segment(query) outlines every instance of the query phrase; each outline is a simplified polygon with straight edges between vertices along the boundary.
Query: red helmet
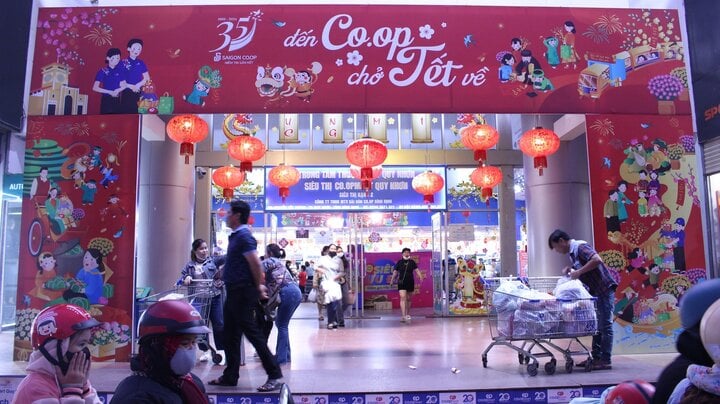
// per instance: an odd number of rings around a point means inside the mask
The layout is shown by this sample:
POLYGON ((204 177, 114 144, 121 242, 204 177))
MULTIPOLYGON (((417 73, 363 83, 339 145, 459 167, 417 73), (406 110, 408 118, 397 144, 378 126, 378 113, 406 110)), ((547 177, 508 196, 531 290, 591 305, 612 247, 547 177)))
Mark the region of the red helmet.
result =
POLYGON ((177 300, 164 300, 156 303, 150 306, 140 317, 138 328, 138 337, 141 339, 147 336, 162 334, 202 334, 209 333, 210 329, 206 327, 203 319, 195 307, 186 302, 177 300))
POLYGON ((655 392, 655 387, 646 381, 642 380, 635 380, 631 381, 627 381, 619 384, 608 393, 605 399, 605 403, 616 403, 639 404, 648 404, 650 403, 655 392))
POLYGON ((62 340, 70 337, 79 331, 89 329, 98 326, 100 323, 90 315, 87 311, 80 307, 69 304, 60 304, 48 307, 42 310, 33 321, 31 335, 32 344, 35 349, 40 348, 49 340, 55 339, 62 340))

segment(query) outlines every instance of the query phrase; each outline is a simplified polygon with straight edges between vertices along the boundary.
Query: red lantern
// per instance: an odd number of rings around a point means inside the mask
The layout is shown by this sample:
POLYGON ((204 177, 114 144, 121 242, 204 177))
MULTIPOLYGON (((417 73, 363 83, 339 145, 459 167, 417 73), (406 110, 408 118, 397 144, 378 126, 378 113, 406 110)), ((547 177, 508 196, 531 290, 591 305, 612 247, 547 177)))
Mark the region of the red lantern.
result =
POLYGON ((253 136, 247 135, 240 135, 231 140, 228 145, 228 154, 233 158, 240 161, 240 169, 243 171, 252 171, 252 162, 258 160, 264 156, 265 152, 265 144, 259 139, 253 136))
POLYGON ((299 182, 300 178, 300 172, 294 167, 281 164, 271 169, 268 175, 269 181, 275 186, 279 187, 279 195, 282 197, 283 204, 289 195, 289 187, 293 186, 299 182))
POLYGON ((360 180, 372 181, 373 167, 381 165, 387 157, 388 152, 385 144, 378 140, 367 138, 362 138, 352 142, 346 150, 346 156, 348 161, 353 165, 360 167, 360 180))
POLYGON ((547 156, 553 154, 558 150, 560 143, 559 137, 551 130, 537 127, 524 133, 518 143, 519 148, 528 156, 534 157, 534 168, 539 168, 539 175, 542 176, 543 168, 547 168, 547 156))
POLYGON ((444 180, 440 175, 431 171, 427 171, 414 177, 412 181, 412 186, 415 191, 423 195, 424 195, 424 201, 427 205, 434 203, 434 194, 441 190, 444 185, 444 180))
POLYGON ((486 204, 489 205, 489 199, 492 195, 493 188, 502 182, 502 170, 493 166, 482 166, 475 169, 470 176, 472 183, 481 188, 481 196, 486 199, 486 204))
POLYGON ((232 199, 234 192, 234 188, 241 185, 245 180, 245 173, 238 168, 233 166, 224 166, 213 171, 212 178, 214 184, 222 188, 223 192, 223 197, 227 200, 232 199))
POLYGON ((485 124, 473 124, 467 126, 460 131, 461 137, 461 141, 465 147, 474 151, 474 159, 481 164, 487 160, 487 155, 486 150, 491 148, 496 145, 499 139, 499 133, 492 126, 485 124))
POLYGON ((180 154, 185 156, 185 163, 189 165, 189 157, 193 155, 195 144, 203 140, 208 135, 209 129, 207 124, 204 120, 197 116, 188 114, 175 116, 169 120, 166 126, 166 130, 169 137, 174 141, 180 144, 180 154))
POLYGON ((355 165, 350 165, 350 174, 355 178, 361 180, 361 188, 367 192, 369 192, 371 188, 371 181, 377 178, 381 175, 382 171, 382 166, 378 166, 372 167, 372 171, 371 178, 363 180, 361 177, 361 168, 355 165))

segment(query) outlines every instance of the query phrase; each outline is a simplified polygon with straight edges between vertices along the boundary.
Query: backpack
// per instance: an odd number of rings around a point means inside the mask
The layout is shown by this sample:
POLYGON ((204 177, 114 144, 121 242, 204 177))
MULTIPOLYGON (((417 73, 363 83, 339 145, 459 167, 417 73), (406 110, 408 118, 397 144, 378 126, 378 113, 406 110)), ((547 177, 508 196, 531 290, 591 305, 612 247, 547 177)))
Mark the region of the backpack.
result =
MULTIPOLYGON (((260 302, 265 315, 268 319, 273 320, 275 319, 277 309, 281 303, 280 291, 286 275, 287 271, 283 274, 283 279, 280 283, 276 282, 273 273, 274 266, 273 265, 273 260, 266 260, 264 263, 266 284, 268 287, 268 299, 260 302), (268 283, 267 279, 272 279, 272 281, 268 283)), ((284 266, 281 268, 285 269, 284 266)))

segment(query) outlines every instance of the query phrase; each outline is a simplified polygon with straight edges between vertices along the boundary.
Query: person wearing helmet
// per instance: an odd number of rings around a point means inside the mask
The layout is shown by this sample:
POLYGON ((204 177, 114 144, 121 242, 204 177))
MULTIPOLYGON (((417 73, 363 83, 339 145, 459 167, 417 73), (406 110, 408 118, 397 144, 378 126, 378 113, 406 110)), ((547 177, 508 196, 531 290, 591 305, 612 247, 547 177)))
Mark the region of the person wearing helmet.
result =
POLYGON ((37 316, 32 324, 31 341, 34 349, 30 356, 27 370, 28 374, 19 385, 11 403, 30 403, 41 402, 45 403, 80 404, 101 403, 89 380, 91 357, 88 345, 91 339, 91 329, 99 325, 98 321, 91 317, 89 313, 80 307, 68 304, 60 304, 45 308, 37 316))
POLYGON ((151 305, 140 317, 138 326, 139 352, 131 361, 131 369, 134 373, 119 383, 110 404, 163 403, 203 404, 209 403, 202 381, 191 372, 196 361, 197 345, 197 337, 210 331, 198 311, 187 302, 176 300, 165 300, 151 305))

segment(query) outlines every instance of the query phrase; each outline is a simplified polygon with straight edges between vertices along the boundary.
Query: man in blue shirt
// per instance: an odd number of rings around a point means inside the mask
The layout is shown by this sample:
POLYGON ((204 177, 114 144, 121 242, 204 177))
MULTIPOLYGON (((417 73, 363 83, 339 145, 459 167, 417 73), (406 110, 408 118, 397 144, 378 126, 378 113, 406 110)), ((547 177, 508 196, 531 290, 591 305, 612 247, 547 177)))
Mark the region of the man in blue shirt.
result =
POLYGON ((613 321, 614 297, 617 284, 611 276, 608 269, 604 264, 601 257, 590 244, 582 240, 571 239, 567 233, 561 230, 556 230, 549 236, 548 243, 550 249, 562 254, 567 254, 572 264, 564 268, 563 272, 572 279, 579 279, 585 286, 591 295, 597 298, 597 307, 598 333, 592 337, 592 362, 583 361, 576 365, 582 367, 591 366, 592 370, 607 370, 612 368, 611 359, 613 340, 613 321))
POLYGON ((274 356, 268 348, 266 339, 255 319, 259 300, 268 298, 268 292, 263 281, 263 273, 257 250, 257 242, 247 225, 251 210, 249 204, 240 200, 235 200, 230 203, 231 209, 226 219, 227 225, 233 230, 229 237, 227 253, 223 276, 227 292, 227 298, 224 307, 226 367, 221 377, 207 382, 211 385, 236 386, 239 376, 241 336, 245 335, 256 351, 268 376, 266 383, 256 389, 260 391, 271 391, 280 389, 282 385, 282 372, 274 356))

